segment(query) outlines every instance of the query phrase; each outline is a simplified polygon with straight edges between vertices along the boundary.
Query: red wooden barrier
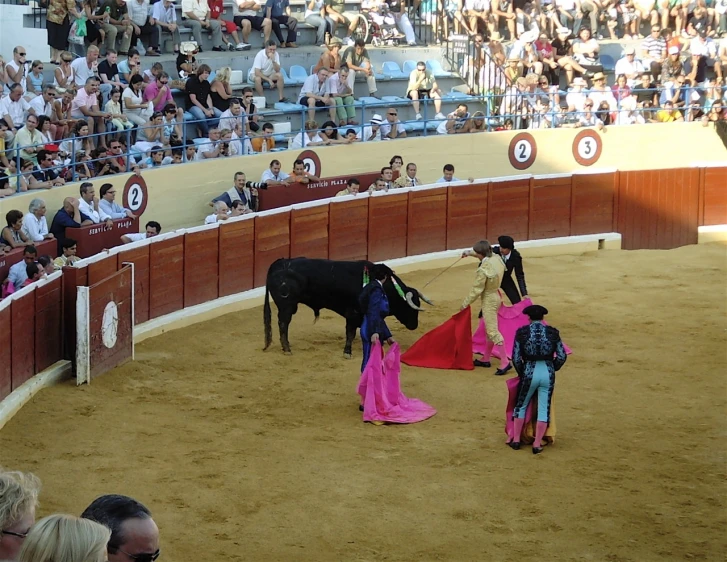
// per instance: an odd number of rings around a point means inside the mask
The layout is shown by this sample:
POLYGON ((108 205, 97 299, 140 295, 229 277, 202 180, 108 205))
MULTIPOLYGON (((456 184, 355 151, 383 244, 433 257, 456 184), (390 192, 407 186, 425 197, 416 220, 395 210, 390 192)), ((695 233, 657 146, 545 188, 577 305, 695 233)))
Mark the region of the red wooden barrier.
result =
POLYGON ((615 230, 615 217, 614 208, 616 201, 618 185, 618 172, 607 172, 595 174, 573 174, 572 179, 571 200, 570 204, 571 214, 571 235, 581 235, 611 232, 615 230))
POLYGON ((150 245, 146 244, 140 247, 125 249, 117 254, 117 270, 122 269, 124 263, 134 263, 134 286, 135 314, 134 323, 139 324, 145 322, 149 319, 150 273, 149 255, 150 251, 150 245))
POLYGON ((571 176, 566 177, 543 177, 531 179, 528 227, 528 239, 542 239, 569 236, 571 225, 571 176))
POLYGON ((255 248, 254 271, 254 287, 260 287, 265 286, 268 268, 277 259, 290 257, 290 210, 268 215, 260 215, 255 217, 255 248))
POLYGON ((708 225, 727 224, 727 167, 718 168, 712 167, 702 169, 703 180, 704 184, 703 189, 704 206, 703 217, 700 225, 708 225))
POLYGON ((152 319, 184 308, 184 236, 179 235, 158 241, 153 241, 150 245, 150 312, 149 317, 152 319))
POLYGON ((287 187, 277 186, 272 186, 267 190, 259 190, 259 210, 266 210, 332 197, 347 187, 347 181, 351 178, 357 178, 360 182, 360 191, 365 191, 380 175, 379 171, 328 178, 322 178, 322 182, 316 183, 303 184, 295 183, 287 187))
POLYGON ((35 303, 35 295, 32 291, 18 298, 14 298, 10 304, 11 316, 11 329, 10 333, 12 372, 12 390, 14 390, 36 374, 35 365, 35 303))
POLYGON ((448 187, 447 210, 447 249, 458 249, 472 246, 477 241, 486 237, 487 229, 487 213, 489 182, 448 187))
POLYGON ((219 249, 219 228, 207 228, 197 231, 185 233, 184 252, 184 285, 183 289, 184 299, 184 308, 216 299, 218 295, 219 249))
POLYGON ((371 197, 369 201, 368 233, 368 254, 369 260, 376 262, 388 259, 392 259, 406 256, 407 248, 408 208, 408 193, 396 193, 383 196, 371 197))
POLYGON ((35 303, 36 316, 35 339, 35 373, 39 372, 47 368, 62 358, 62 282, 60 277, 38 285, 35 290, 36 305, 35 303))
POLYGON ((64 350, 63 357, 67 360, 75 361, 76 339, 76 320, 77 286, 87 286, 88 274, 88 267, 63 267, 62 289, 63 293, 64 343, 64 350))
POLYGON ((329 232, 328 249, 329 259, 347 261, 364 260, 368 259, 369 206, 370 197, 361 197, 350 200, 331 202, 329 206, 329 232))
POLYGON ((77 255, 82 258, 90 257, 99 253, 105 249, 109 249, 121 245, 120 237, 126 234, 139 232, 138 219, 118 219, 113 221, 113 227, 107 229, 104 224, 97 224, 66 229, 66 237, 71 238, 77 241, 77 255))
POLYGON ((88 285, 93 285, 115 273, 118 269, 118 264, 117 266, 118 259, 116 255, 108 255, 108 256, 92 263, 87 266, 88 272, 88 277, 87 281, 88 285))
POLYGON ((254 241, 255 221, 253 217, 226 221, 219 226, 219 296, 223 297, 245 291, 253 288, 254 261, 255 257, 254 248, 254 241))
MULTIPOLYGON (((12 345, 7 345, 7 339, 6 344, 0 346, 0 402, 12 391, 12 345)), ((7 338, 12 333, 11 326, 11 319, 10 300, 0 305, 0 333, 5 334, 7 338)))
MULTIPOLYGON (((6 254, 0 252, 0 281, 3 281, 7 277, 10 267, 22 260, 24 249, 22 248, 18 248, 6 254)), ((35 244, 38 257, 45 255, 48 255, 54 258, 56 256, 57 248, 57 240, 45 240, 35 244)))
POLYGON ((527 240, 529 228, 528 224, 530 197, 530 178, 526 178, 503 181, 494 180, 490 184, 488 192, 487 213, 487 239, 494 244, 500 235, 509 235, 516 241, 527 240))
POLYGON ((290 225, 290 257, 301 257, 327 259, 329 253, 328 249, 329 229, 329 204, 292 210, 290 225))
POLYGON ((420 190, 413 190, 409 192, 407 231, 407 255, 411 256, 446 250, 447 240, 447 207, 448 187, 443 187, 420 190))

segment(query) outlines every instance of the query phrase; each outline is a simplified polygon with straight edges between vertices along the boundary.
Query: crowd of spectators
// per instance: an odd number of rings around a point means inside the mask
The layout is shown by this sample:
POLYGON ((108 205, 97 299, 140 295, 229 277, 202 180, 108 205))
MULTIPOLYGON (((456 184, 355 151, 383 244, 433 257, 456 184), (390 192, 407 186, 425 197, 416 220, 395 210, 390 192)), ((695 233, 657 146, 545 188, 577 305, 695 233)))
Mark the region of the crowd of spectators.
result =
POLYGON ((160 556, 160 533, 149 509, 139 501, 127 496, 115 494, 102 495, 91 502, 79 516, 67 514, 53 514, 36 521, 41 485, 40 479, 31 473, 4 470, 0 467, 0 559, 4 562, 130 562, 155 562, 160 556))

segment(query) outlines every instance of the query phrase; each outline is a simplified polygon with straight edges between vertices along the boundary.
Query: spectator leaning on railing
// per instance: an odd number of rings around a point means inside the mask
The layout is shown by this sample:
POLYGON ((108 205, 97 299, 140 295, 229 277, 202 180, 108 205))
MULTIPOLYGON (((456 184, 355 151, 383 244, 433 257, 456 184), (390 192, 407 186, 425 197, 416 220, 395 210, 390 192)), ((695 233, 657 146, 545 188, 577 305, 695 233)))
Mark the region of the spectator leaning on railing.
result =
POLYGON ((35 246, 29 245, 24 248, 22 261, 16 263, 9 268, 7 279, 3 283, 3 290, 2 288, 3 297, 12 292, 21 288, 24 282, 28 279, 27 268, 28 265, 36 262, 37 258, 37 250, 35 246))
POLYGON ((51 223, 50 232, 57 240, 57 255, 60 255, 62 251, 62 245, 66 238, 65 233, 67 227, 76 228, 83 226, 93 224, 93 221, 87 216, 81 213, 79 209, 79 199, 72 197, 66 197, 63 202, 63 207, 57 211, 51 223))
POLYGON ((77 249, 77 244, 76 240, 70 238, 66 238, 61 245, 62 254, 53 261, 53 265, 58 268, 61 268, 65 266, 72 266, 81 259, 76 255, 77 249))
POLYGON ((123 244, 139 241, 159 235, 161 232, 161 227, 159 223, 155 221, 150 221, 146 223, 144 232, 127 234, 120 237, 123 244))
POLYGON ((55 168, 54 159, 52 153, 46 150, 40 150, 37 155, 38 166, 32 174, 37 182, 33 188, 45 188, 47 189, 65 184, 65 180, 61 178, 55 168))
POLYGON ((6 251, 31 245, 33 245, 33 243, 22 230, 23 218, 23 213, 18 210, 12 210, 6 213, 6 225, 0 233, 0 244, 6 251))
POLYGON ((27 116, 24 127, 18 130, 14 140, 14 147, 19 150, 20 158, 31 161, 37 165, 37 154, 43 149, 43 138, 41 134, 37 129, 38 119, 36 115, 31 114, 27 116))
POLYGON ((100 192, 99 211, 103 211, 104 214, 112 219, 120 219, 127 218, 135 219, 136 217, 131 211, 120 206, 114 201, 116 191, 113 185, 109 183, 101 185, 100 192))

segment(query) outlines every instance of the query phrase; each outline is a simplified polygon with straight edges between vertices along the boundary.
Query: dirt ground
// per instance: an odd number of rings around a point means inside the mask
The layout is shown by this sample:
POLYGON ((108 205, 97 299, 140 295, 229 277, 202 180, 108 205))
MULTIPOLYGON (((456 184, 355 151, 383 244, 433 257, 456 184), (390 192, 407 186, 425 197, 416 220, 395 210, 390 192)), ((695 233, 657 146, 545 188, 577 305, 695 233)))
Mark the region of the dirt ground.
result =
MULTIPOLYGON (((716 244, 665 251, 601 251, 579 256, 525 259, 531 297, 550 308, 549 322, 557 327, 574 352, 558 375, 555 395, 558 425, 557 443, 536 457, 527 448, 516 453, 504 445, 505 383, 490 370, 463 372, 402 368, 403 392, 429 402, 440 411, 433 419, 412 426, 378 426, 362 423, 355 393, 361 353, 358 343, 353 361, 342 359, 344 322, 327 312, 314 327, 309 309, 298 312, 291 327, 292 358, 275 348, 262 353, 262 310, 257 308, 160 336, 137 346, 137 360, 79 389, 68 383, 43 391, 0 432, 0 461, 7 467, 37 472, 44 482, 41 514, 62 511, 79 514, 95 496, 110 492, 132 495, 149 505, 161 529, 163 561, 257 560, 406 561, 544 560, 581 561, 724 560, 727 544, 725 436, 727 347, 727 247, 716 244)), ((389 324, 404 349, 456 311, 474 276, 475 261, 441 275, 426 291, 438 304, 412 333, 393 320, 389 324)), ((404 274, 405 282, 420 287, 438 271, 404 274)))

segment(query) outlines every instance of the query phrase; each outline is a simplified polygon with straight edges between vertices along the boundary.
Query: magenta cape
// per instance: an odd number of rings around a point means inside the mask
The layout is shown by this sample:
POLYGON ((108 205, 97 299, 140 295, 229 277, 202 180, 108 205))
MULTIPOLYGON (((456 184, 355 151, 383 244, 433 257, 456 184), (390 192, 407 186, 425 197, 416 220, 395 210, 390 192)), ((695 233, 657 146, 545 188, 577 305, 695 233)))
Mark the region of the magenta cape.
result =
POLYGON ((397 342, 392 346, 384 358, 381 342, 376 342, 372 347, 369 360, 361 376, 358 387, 358 393, 361 397, 364 406, 363 417, 364 422, 382 422, 404 424, 420 422, 431 417, 436 414, 436 409, 419 400, 407 398, 400 390, 400 349, 397 342))
MULTIPOLYGON (((514 345, 514 340, 517 329, 528 324, 530 319, 522 312, 525 308, 533 304, 530 299, 526 299, 516 304, 508 307, 502 304, 498 310, 498 328, 504 339, 505 348, 508 355, 511 359, 514 345)), ((484 318, 482 318, 472 338, 472 349, 473 353, 481 354, 485 353, 486 341, 486 331, 484 318)), ((499 354, 496 347, 492 351, 492 355, 499 358, 499 354)), ((564 346, 567 354, 572 354, 570 349, 564 342, 564 346)))
MULTIPOLYGON (((521 436, 516 440, 513 416, 515 407, 517 400, 519 377, 515 377, 507 380, 508 399, 506 409, 506 417, 505 432, 508 438, 507 442, 515 440, 519 442, 528 444, 533 442, 535 433, 532 425, 536 420, 537 397, 535 395, 526 408, 525 419, 521 436)), ((544 440, 549 443, 553 443, 556 431, 554 417, 554 412, 551 405, 551 414, 549 426, 545 433, 544 440)))
POLYGON ((472 355, 472 349, 471 312, 469 306, 439 326, 425 334, 410 347, 401 357, 401 361, 410 366, 445 369, 473 370, 472 355))

